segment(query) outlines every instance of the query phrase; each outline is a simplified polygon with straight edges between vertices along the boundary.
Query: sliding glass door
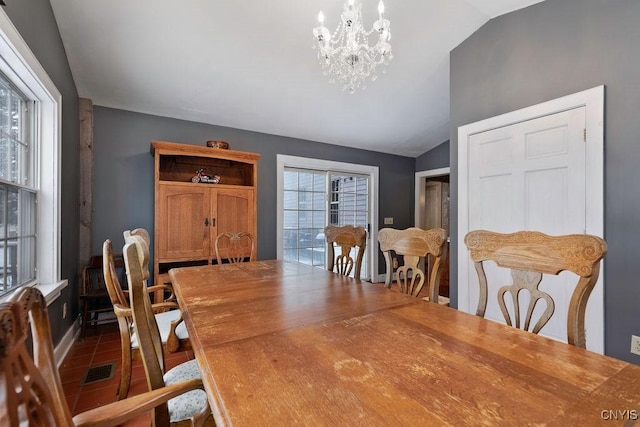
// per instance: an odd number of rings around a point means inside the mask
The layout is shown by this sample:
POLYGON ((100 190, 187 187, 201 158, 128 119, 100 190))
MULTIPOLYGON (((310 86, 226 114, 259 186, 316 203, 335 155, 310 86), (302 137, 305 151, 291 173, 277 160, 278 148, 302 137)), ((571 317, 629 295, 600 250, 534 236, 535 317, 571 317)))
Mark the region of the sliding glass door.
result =
POLYGON ((323 231, 326 224, 327 208, 327 192, 326 173, 322 171, 301 170, 286 168, 284 172, 284 209, 283 255, 285 260, 291 260, 314 266, 325 267, 325 245, 323 231))
MULTIPOLYGON (((369 208, 370 204, 369 195, 370 189, 369 176, 325 170, 314 170, 285 167, 283 173, 283 229, 282 238, 283 258, 323 268, 328 264, 325 255, 326 243, 324 233, 324 227, 329 224, 362 226, 369 230, 370 218, 369 208)), ((363 259, 362 276, 363 280, 369 276, 369 260, 368 255, 363 259)), ((352 256, 355 260, 355 248, 352 256)))
MULTIPOLYGON (((368 232, 370 223, 369 216, 369 177, 360 175, 328 172, 328 177, 331 191, 330 195, 329 214, 328 223, 332 225, 351 225, 364 227, 368 232)), ((363 278, 368 278, 369 264, 368 256, 364 256, 362 266, 363 278)), ((351 258, 356 259, 357 253, 357 249, 353 248, 351 252, 351 258)), ((340 253, 340 249, 336 249, 335 253, 340 253)), ((366 245, 370 244, 369 238, 366 245)))

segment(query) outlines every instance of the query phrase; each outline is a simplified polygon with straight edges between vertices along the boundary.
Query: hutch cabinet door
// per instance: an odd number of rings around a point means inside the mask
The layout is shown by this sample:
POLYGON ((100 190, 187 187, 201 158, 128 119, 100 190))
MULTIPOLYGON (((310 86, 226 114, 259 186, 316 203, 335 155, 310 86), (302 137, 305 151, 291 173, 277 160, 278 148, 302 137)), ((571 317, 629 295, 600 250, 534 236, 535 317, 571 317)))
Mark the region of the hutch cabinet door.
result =
POLYGON ((210 189, 198 186, 180 185, 160 185, 156 207, 157 222, 158 229, 163 231, 156 234, 159 243, 157 256, 159 261, 166 260, 183 260, 208 258, 210 254, 210 238, 211 220, 210 216, 211 198, 210 189))
MULTIPOLYGON (((211 241, 214 242, 217 235, 226 232, 247 232, 256 237, 255 199, 254 189, 212 189, 212 217, 213 223, 211 241)), ((222 256, 226 258, 225 247, 221 245, 220 249, 222 256)))

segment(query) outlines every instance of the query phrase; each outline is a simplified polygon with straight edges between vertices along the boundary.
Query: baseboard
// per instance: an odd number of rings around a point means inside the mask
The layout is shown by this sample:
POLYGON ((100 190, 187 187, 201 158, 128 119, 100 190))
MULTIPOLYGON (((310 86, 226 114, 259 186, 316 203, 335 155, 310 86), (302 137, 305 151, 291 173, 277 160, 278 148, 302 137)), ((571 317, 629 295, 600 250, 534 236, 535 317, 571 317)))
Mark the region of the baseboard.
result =
POLYGON ((65 334, 62 339, 54 349, 54 355, 58 368, 61 365, 71 348, 78 338, 80 333, 80 318, 77 318, 75 322, 71 326, 65 334))
MULTIPOLYGON (((384 283, 386 279, 386 274, 378 274, 373 283, 384 283)), ((394 277, 395 279, 395 274, 394 277)))

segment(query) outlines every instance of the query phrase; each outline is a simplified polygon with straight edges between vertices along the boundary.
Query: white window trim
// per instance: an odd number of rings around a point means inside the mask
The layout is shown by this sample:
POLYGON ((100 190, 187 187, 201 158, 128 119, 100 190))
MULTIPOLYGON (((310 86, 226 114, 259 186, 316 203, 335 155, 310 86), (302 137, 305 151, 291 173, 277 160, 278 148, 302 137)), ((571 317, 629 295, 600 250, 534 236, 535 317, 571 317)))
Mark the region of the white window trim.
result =
POLYGON ((60 93, 4 11, 0 8, 0 70, 27 96, 38 100, 34 113, 38 119, 35 125, 35 139, 38 146, 38 155, 35 161, 35 177, 38 189, 38 202, 37 279, 35 284, 42 291, 49 304, 59 296, 62 289, 68 285, 68 280, 60 280, 60 169, 62 98, 60 93))
POLYGON ((337 172, 354 173, 369 176, 371 184, 369 205, 371 222, 370 239, 370 243, 367 249, 370 254, 370 277, 373 282, 379 281, 378 267, 377 245, 378 219, 378 196, 379 168, 375 166, 364 165, 340 162, 293 156, 278 154, 277 161, 277 259, 283 259, 283 204, 284 184, 283 180, 285 167, 319 170, 328 170, 337 172))

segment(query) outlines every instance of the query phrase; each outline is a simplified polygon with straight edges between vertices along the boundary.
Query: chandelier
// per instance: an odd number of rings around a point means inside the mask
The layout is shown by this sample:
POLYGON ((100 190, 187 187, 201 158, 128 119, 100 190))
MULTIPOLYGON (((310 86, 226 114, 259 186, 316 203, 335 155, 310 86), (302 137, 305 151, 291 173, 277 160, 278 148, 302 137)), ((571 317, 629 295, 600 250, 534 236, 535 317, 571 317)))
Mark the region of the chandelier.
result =
POLYGON ((353 93, 359 88, 366 89, 366 79, 377 80, 376 67, 382 64, 384 73, 389 62, 392 58, 391 46, 389 42, 391 36, 390 31, 390 21, 383 18, 384 6, 382 0, 378 4, 379 19, 374 22, 373 27, 370 31, 365 30, 362 21, 362 5, 360 0, 347 0, 344 6, 339 25, 332 35, 324 25, 324 15, 321 10, 318 16, 319 26, 313 29, 313 34, 317 41, 318 57, 323 69, 324 74, 328 75, 331 83, 338 81, 343 84, 343 89, 353 93), (370 35, 375 32, 378 36, 377 43, 372 47, 369 43, 370 35))

